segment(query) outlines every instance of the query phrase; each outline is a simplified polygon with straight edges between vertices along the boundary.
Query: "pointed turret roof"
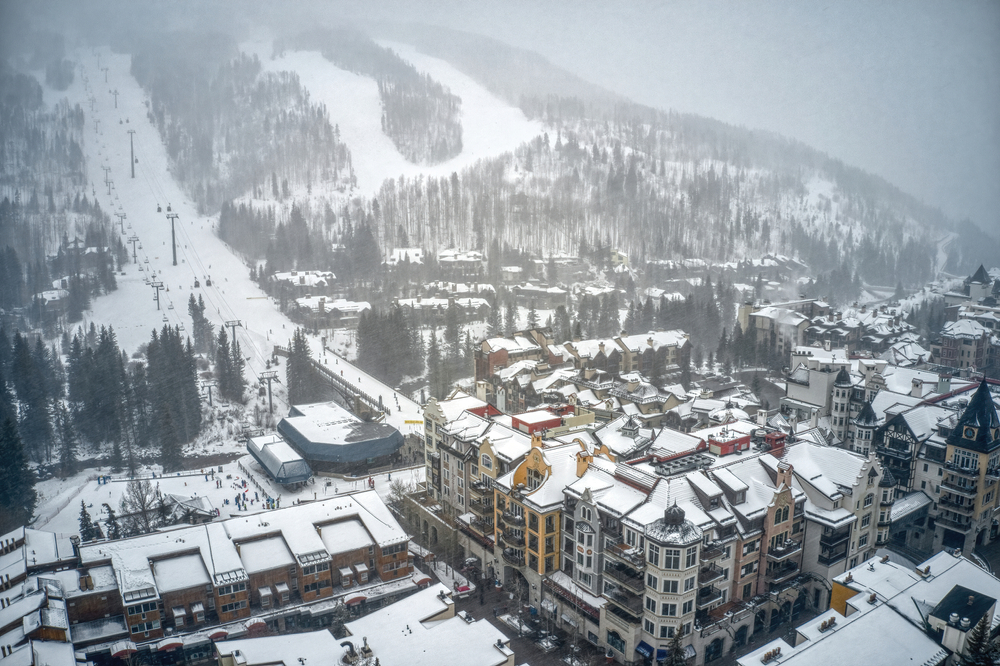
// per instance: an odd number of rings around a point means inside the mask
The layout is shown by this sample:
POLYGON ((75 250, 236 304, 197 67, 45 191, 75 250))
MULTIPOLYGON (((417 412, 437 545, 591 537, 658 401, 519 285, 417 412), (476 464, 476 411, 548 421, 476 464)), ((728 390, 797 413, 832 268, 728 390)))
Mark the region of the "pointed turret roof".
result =
POLYGON ((1000 447, 1000 420, 988 384, 984 378, 976 390, 967 407, 959 417, 955 427, 947 439, 947 444, 982 452, 990 452, 1000 447))
POLYGON ((981 264, 977 270, 969 279, 969 283, 976 283, 985 284, 990 282, 990 277, 984 266, 981 264))
POLYGON ((883 474, 878 486, 885 488, 890 488, 896 486, 896 480, 887 466, 882 466, 883 474))
POLYGON ((870 401, 864 403, 858 415, 854 420, 857 425, 873 427, 877 425, 878 419, 873 409, 870 401))
POLYGON ((845 365, 840 370, 837 375, 835 379, 835 385, 843 387, 844 386, 852 386, 850 375, 845 365))

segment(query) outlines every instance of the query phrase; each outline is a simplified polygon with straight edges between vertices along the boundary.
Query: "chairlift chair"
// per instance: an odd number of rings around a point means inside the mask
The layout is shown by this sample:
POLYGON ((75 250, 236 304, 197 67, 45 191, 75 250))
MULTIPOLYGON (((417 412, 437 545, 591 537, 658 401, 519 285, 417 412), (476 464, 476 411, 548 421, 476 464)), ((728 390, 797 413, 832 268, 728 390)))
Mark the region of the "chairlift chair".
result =
POLYGON ((194 282, 194 288, 198 288, 200 287, 200 283, 199 280, 196 279, 194 282))
POLYGON ((158 213, 162 212, 162 209, 160 205, 158 203, 157 206, 157 211, 158 213))

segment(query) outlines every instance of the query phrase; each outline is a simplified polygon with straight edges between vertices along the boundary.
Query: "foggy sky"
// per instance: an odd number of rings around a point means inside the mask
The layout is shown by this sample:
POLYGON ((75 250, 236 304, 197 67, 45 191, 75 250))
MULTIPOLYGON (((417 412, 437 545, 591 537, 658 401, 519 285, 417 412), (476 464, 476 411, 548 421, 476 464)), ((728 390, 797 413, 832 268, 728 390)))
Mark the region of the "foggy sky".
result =
POLYGON ((373 17, 420 21, 487 35, 536 52, 587 80, 651 106, 701 114, 735 124, 777 131, 881 176, 956 219, 968 217, 997 238, 1000 233, 1000 2, 937 1, 873 2, 797 0, 746 3, 549 1, 479 2, 439 0, 413 11, 408 3, 372 10, 373 17))

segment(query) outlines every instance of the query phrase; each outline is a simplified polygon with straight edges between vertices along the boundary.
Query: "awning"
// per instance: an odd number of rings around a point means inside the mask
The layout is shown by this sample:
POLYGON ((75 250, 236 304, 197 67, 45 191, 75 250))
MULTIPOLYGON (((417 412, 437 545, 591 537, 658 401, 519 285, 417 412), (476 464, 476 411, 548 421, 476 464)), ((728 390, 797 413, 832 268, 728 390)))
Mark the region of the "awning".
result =
POLYGON ((172 607, 172 613, 174 618, 182 617, 186 615, 186 609, 182 606, 172 607))
POLYGON ((275 583, 275 590, 280 594, 288 593, 289 589, 287 584, 283 582, 275 583))
POLYGON ((345 600, 345 605, 354 605, 359 604, 365 601, 366 597, 362 595, 357 595, 352 597, 345 600))
POLYGON ((258 588, 258 592, 261 597, 268 597, 272 595, 272 589, 268 586, 258 588))
POLYGON ((656 661, 662 661, 666 660, 668 653, 667 649, 661 648, 656 649, 656 661))
POLYGON ((133 653, 137 652, 137 648, 134 642, 130 640, 125 640, 113 643, 110 650, 112 657, 118 658, 133 653))
POLYGON ((217 628, 207 635, 209 639, 214 641, 223 639, 228 637, 229 633, 227 629, 221 628, 217 628))
POLYGON ((550 612, 555 613, 557 609, 557 604, 550 599, 543 599, 541 602, 541 606, 543 610, 550 612))
POLYGON ((204 605, 200 602, 196 602, 191 605, 191 612, 195 614, 204 612, 204 605))
POLYGON ((363 563, 353 564, 354 569, 360 574, 368 571, 368 568, 366 564, 363 563))
POLYGON ((344 567, 346 568, 340 568, 339 570, 341 577, 346 578, 353 576, 353 572, 350 568, 344 567))
POLYGON ((266 626, 265 620, 258 618, 253 618, 244 623, 244 627, 248 630, 255 626, 266 626))
POLYGON ((694 658, 696 655, 696 649, 690 644, 685 647, 685 658, 688 659, 694 658))
POLYGON ((467 585, 460 585, 456 587, 456 591, 460 593, 467 592, 468 592, 472 589, 467 585))
POLYGON ((183 642, 180 637, 175 636, 166 638, 156 643, 156 651, 163 651, 172 650, 183 646, 183 642))
POLYGON ((422 586, 426 585, 431 582, 431 578, 425 575, 423 575, 418 578, 414 578, 414 583, 418 586, 422 586))
POLYGON ((653 648, 648 644, 644 641, 640 641, 636 646, 635 651, 648 658, 653 655, 653 648))
POLYGON ((560 616, 563 622, 570 625, 574 627, 578 626, 577 622, 568 615, 564 613, 560 616))

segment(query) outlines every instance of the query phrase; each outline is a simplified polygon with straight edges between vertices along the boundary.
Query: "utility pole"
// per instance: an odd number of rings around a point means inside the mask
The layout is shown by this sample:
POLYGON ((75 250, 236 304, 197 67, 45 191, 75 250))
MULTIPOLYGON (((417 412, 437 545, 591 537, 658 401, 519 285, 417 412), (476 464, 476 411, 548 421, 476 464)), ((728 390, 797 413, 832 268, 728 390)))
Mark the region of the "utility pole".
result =
POLYGON ((137 263, 136 244, 139 240, 138 236, 132 234, 126 241, 132 243, 133 247, 133 263, 137 263))
POLYGON ((177 266, 176 250, 175 227, 175 221, 178 217, 178 214, 170 212, 165 215, 171 222, 172 252, 173 250, 173 265, 177 266))
POLYGON ((269 371, 263 371, 259 376, 261 380, 266 380, 268 384, 268 391, 269 413, 273 414, 273 404, 271 386, 272 381, 279 381, 278 378, 277 371, 271 370, 269 371))
POLYGON ((124 219, 128 216, 123 212, 115 212, 114 214, 119 220, 121 227, 121 232, 124 236, 124 219))
POLYGON ((118 92, 116 88, 113 92, 109 88, 109 93, 113 95, 115 99, 115 107, 117 110, 117 97, 119 93, 118 92))
POLYGON ((154 281, 150 284, 156 291, 155 299, 157 304, 157 310, 160 311, 160 304, 159 293, 162 288, 163 290, 164 284, 159 281, 154 281))
POLYGON ((133 142, 135 130, 130 128, 127 132, 130 136, 130 154, 131 174, 131 178, 135 179, 135 171, 134 166, 135 162, 134 153, 134 147, 133 142))

